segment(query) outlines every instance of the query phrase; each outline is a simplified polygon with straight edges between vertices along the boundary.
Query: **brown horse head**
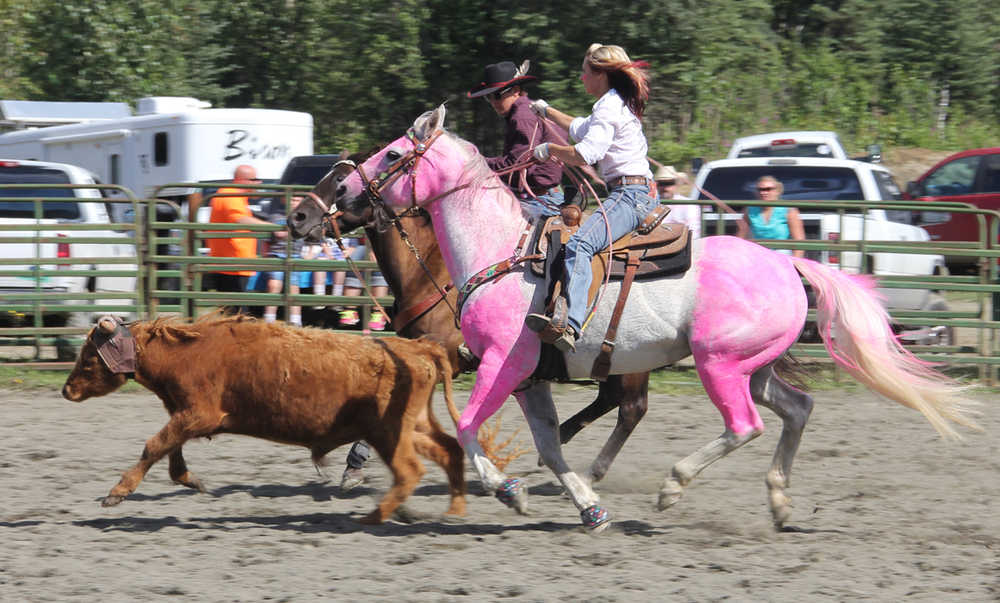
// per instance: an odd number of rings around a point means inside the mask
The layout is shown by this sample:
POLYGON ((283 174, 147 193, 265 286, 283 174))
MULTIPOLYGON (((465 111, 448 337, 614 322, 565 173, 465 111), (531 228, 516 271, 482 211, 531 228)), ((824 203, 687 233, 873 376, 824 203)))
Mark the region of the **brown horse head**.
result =
MULTIPOLYGON (((336 210, 336 193, 341 181, 356 169, 356 162, 351 157, 361 158, 357 154, 350 157, 342 156, 307 196, 293 209, 288 218, 288 223, 292 236, 297 239, 303 239, 314 242, 322 241, 326 236, 334 234, 326 217, 336 210)), ((359 216, 345 231, 341 226, 342 233, 365 225, 365 219, 359 216)))

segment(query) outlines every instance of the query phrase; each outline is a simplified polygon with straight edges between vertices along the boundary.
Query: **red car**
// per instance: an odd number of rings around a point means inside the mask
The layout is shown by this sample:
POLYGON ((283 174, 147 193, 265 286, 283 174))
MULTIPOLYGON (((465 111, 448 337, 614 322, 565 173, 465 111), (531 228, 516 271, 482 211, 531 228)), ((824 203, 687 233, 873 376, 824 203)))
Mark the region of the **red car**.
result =
MULTIPOLYGON (((962 151, 949 156, 932 167, 915 181, 909 182, 906 188, 905 198, 934 202, 959 202, 968 203, 983 209, 1000 210, 1000 146, 962 151)), ((950 241, 980 241, 978 219, 972 214, 954 214, 938 212, 921 212, 916 221, 930 233, 931 240, 950 241)), ((968 257, 948 257, 949 267, 966 268, 975 265, 976 259, 968 257)))

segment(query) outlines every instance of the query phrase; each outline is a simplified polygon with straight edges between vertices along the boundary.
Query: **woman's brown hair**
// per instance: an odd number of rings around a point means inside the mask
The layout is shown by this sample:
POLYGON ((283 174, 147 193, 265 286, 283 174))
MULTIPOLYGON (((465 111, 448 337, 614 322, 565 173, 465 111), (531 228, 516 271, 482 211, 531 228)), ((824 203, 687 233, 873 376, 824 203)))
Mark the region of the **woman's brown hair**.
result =
POLYGON ((615 89, 623 98, 626 106, 641 120, 649 95, 648 75, 646 69, 649 65, 643 61, 633 62, 622 47, 614 45, 606 45, 595 43, 590 45, 585 56, 585 60, 592 70, 607 74, 610 87, 615 89))

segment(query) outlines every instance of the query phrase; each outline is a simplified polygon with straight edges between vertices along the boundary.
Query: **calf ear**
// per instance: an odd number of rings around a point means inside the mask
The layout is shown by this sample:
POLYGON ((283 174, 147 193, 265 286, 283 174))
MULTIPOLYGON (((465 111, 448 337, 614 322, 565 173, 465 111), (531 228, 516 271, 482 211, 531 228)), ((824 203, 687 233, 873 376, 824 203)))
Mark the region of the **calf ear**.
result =
POLYGON ((103 332, 110 335, 116 331, 118 324, 117 320, 113 317, 108 315, 100 318, 97 324, 98 328, 103 332))

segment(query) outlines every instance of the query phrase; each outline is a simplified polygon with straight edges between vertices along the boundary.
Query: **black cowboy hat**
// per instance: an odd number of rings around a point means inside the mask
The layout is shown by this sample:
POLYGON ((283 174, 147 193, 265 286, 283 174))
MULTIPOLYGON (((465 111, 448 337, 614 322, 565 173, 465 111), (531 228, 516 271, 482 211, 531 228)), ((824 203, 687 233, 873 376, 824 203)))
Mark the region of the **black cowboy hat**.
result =
POLYGON ((517 85, 523 82, 538 79, 533 76, 526 76, 531 61, 525 60, 519 68, 512 62, 508 61, 487 65, 484 71, 483 81, 467 93, 468 98, 476 98, 517 85))

